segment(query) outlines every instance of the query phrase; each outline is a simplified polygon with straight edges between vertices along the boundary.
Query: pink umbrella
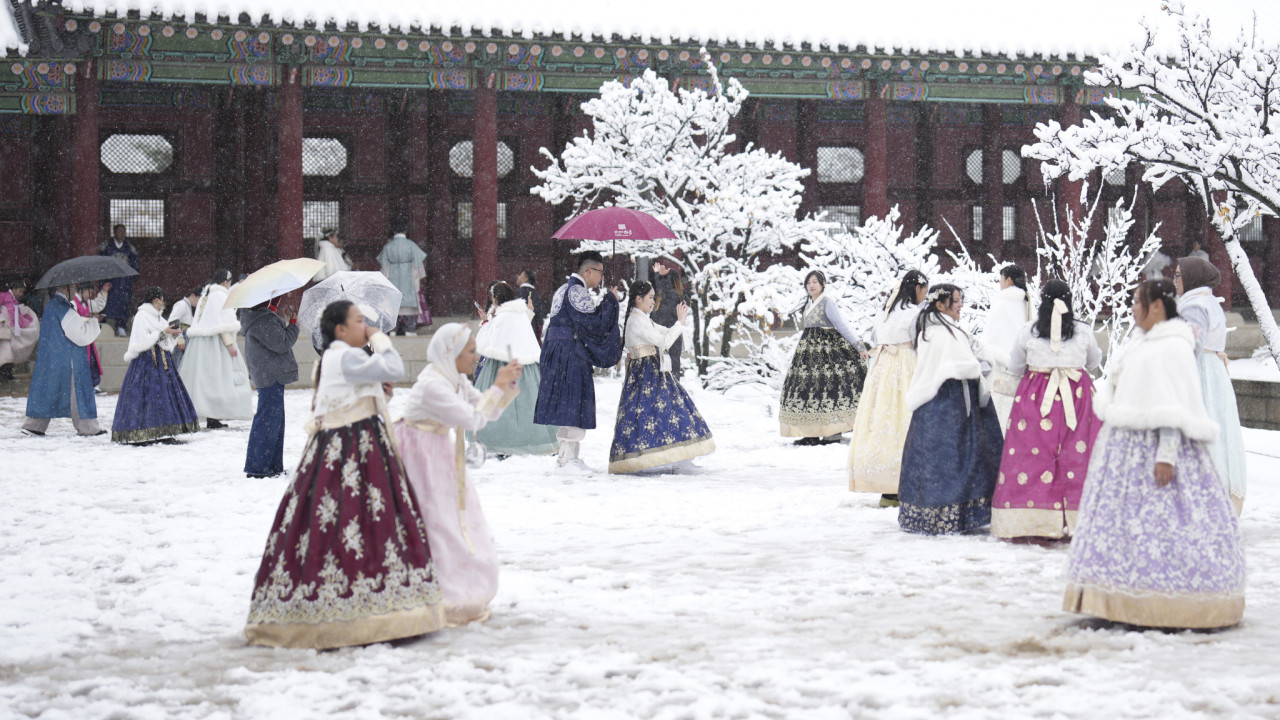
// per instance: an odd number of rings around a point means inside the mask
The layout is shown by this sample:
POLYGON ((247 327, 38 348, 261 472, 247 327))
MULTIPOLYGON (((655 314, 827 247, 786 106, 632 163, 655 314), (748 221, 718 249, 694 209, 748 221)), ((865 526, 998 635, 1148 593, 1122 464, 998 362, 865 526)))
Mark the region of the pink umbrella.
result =
POLYGON ((617 239, 630 240, 646 240, 673 239, 677 237, 666 225, 646 213, 622 207, 614 206, 586 212, 570 220, 553 235, 553 239, 602 240, 613 240, 615 253, 617 239))

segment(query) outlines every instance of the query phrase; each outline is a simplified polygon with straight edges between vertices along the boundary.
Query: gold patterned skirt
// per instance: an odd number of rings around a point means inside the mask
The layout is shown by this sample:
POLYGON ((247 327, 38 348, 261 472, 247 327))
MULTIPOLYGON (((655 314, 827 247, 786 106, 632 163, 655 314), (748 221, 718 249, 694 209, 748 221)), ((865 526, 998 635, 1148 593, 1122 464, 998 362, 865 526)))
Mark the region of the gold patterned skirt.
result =
POLYGON ((885 494, 897 494, 903 449, 912 414, 907 406, 905 398, 915 370, 917 357, 910 343, 878 346, 873 352, 873 361, 862 390, 851 437, 848 470, 850 491, 885 494))
POLYGON ((858 350, 833 328, 807 328, 803 332, 783 386, 779 414, 781 435, 785 437, 824 437, 852 430, 862 388, 867 372, 858 350))

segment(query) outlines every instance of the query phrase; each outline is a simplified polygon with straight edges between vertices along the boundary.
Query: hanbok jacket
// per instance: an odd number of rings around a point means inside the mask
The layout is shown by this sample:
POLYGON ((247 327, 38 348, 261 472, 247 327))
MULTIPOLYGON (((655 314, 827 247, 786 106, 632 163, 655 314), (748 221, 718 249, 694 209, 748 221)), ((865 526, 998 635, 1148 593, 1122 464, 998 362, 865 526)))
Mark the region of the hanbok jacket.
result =
POLYGON ((128 363, 145 353, 158 344, 162 350, 171 352, 177 344, 177 337, 163 332, 169 326, 162 313, 149 303, 142 303, 135 314, 130 333, 129 345, 123 357, 124 361, 128 363))

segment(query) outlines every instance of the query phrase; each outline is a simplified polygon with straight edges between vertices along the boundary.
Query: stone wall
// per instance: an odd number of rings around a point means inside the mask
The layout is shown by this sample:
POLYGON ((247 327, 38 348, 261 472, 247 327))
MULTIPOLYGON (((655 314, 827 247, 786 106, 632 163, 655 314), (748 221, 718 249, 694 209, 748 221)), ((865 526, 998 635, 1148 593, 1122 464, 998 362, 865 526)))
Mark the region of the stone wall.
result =
POLYGON ((1245 427, 1272 430, 1280 430, 1280 383, 1264 381, 1234 379, 1233 384, 1237 398, 1241 424, 1245 427))

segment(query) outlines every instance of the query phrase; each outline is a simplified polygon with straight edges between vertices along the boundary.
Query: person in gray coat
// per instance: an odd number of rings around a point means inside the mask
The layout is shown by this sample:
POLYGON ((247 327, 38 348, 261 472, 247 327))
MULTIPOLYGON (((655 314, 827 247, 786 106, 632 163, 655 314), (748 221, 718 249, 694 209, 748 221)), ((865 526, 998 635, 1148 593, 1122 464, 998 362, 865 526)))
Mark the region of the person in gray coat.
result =
POLYGON ((257 388, 258 402, 249 437, 244 471, 248 477, 271 477, 284 473, 283 450, 285 423, 284 394, 285 385, 298 381, 298 366, 292 349, 300 333, 292 307, 280 308, 264 303, 240 312, 241 333, 245 338, 245 358, 253 385, 257 388))

